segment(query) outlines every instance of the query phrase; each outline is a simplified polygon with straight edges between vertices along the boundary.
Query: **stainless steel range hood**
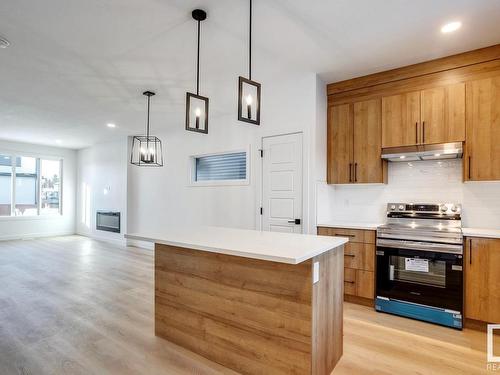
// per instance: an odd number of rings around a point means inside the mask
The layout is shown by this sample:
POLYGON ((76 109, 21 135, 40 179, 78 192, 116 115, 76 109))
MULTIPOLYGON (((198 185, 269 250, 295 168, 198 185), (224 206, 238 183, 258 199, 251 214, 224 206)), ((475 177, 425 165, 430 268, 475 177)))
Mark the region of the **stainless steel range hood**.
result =
POLYGON ((427 160, 454 159, 461 158, 463 154, 463 146, 462 142, 456 142, 454 143, 448 143, 428 145, 422 145, 386 148, 382 149, 382 158, 395 162, 402 162, 427 160))

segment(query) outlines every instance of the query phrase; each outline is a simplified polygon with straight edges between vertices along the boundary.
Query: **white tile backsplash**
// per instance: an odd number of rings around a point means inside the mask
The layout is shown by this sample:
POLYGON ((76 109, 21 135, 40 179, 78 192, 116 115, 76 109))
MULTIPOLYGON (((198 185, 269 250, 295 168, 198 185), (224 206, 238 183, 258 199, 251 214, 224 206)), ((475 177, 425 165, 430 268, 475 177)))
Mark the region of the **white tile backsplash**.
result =
POLYGON ((324 182, 318 182, 318 223, 333 221, 378 222, 385 222, 385 210, 387 202, 426 202, 435 203, 444 202, 463 203, 463 227, 500 228, 500 182, 462 182, 462 160, 453 160, 410 162, 397 162, 389 163, 388 184, 348 185, 328 185, 324 182))

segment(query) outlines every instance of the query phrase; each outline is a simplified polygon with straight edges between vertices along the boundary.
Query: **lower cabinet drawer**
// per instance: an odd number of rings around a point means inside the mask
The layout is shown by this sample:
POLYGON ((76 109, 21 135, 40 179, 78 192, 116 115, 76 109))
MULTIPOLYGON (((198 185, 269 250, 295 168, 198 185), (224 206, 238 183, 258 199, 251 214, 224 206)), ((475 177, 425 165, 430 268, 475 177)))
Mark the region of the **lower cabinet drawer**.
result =
POLYGON ((348 268, 344 268, 344 294, 351 295, 370 299, 374 299, 374 272, 371 271, 359 270, 348 268))
POLYGON ((344 247, 344 264, 345 268, 349 268, 370 271, 374 271, 375 253, 375 245, 371 244, 356 243, 348 242, 344 247))
POLYGON ((356 295, 356 271, 355 269, 345 268, 344 271, 344 293, 350 295, 356 295))

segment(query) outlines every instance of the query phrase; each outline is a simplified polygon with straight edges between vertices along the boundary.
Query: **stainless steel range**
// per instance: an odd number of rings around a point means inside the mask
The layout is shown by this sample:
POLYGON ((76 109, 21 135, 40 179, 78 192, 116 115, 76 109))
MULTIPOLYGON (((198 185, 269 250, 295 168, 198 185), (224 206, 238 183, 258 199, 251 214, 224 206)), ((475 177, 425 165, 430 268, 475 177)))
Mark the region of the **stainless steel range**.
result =
POLYGON ((376 311, 386 312, 460 329, 462 328, 463 298, 463 237, 461 227, 461 205, 448 203, 441 204, 388 203, 387 208, 387 223, 377 229, 377 246, 376 311))

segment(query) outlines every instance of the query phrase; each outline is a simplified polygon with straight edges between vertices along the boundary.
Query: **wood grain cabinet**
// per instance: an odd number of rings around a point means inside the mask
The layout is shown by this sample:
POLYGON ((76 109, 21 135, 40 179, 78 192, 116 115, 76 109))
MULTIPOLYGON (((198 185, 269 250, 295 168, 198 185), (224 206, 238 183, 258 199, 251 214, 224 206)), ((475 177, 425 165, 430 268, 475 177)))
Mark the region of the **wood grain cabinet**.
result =
POLYGON ((500 239, 474 238, 466 238, 465 249, 465 318, 473 320, 492 323, 500 323, 500 239))
POLYGON ((421 115, 422 129, 421 144, 430 144, 454 142, 460 142, 465 141, 465 83, 459 83, 457 84, 424 90, 421 93, 421 115))
POLYGON ((329 106, 328 117, 328 164, 327 179, 329 184, 370 183, 384 183, 387 179, 387 162, 381 159, 381 99, 375 99, 348 104, 329 106))
POLYGON ((318 234, 323 235, 348 237, 349 241, 344 247, 344 297, 347 301, 359 303, 366 305, 373 305, 375 289, 375 231, 371 230, 359 230, 339 228, 318 227, 318 234))
POLYGON ((382 98, 382 148, 393 147, 454 142, 461 142, 465 140, 465 110, 466 106, 465 99, 465 83, 460 83, 452 85, 439 87, 407 93, 389 96, 382 98))
POLYGON ((469 181, 477 181, 500 180, 500 76, 490 78, 472 81, 467 83, 467 138, 464 159, 464 180, 469 181))
POLYGON ((395 95, 382 98, 382 148, 418 145, 420 136, 420 91, 395 95))

